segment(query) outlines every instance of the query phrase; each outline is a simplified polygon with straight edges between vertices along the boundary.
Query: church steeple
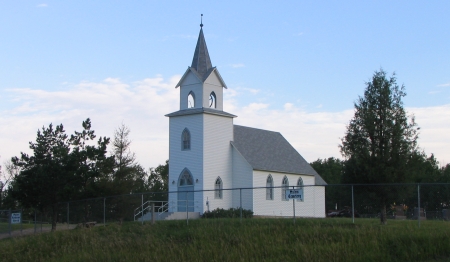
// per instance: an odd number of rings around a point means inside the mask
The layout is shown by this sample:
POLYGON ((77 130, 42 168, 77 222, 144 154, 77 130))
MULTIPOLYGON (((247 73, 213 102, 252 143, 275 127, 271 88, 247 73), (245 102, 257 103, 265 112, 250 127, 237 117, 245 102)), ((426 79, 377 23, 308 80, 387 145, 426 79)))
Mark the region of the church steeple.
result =
POLYGON ((227 88, 217 68, 212 66, 211 60, 209 54, 203 32, 203 22, 200 25, 200 31, 192 63, 185 72, 175 87, 175 88, 180 87, 180 110, 190 109, 194 108, 197 109, 201 108, 214 109, 214 111, 223 111, 223 88, 227 88))
POLYGON ((204 79, 207 77, 207 74, 212 67, 212 65, 208 51, 202 28, 203 24, 201 22, 200 27, 201 27, 193 59, 191 66, 191 68, 195 69, 200 76, 204 79))

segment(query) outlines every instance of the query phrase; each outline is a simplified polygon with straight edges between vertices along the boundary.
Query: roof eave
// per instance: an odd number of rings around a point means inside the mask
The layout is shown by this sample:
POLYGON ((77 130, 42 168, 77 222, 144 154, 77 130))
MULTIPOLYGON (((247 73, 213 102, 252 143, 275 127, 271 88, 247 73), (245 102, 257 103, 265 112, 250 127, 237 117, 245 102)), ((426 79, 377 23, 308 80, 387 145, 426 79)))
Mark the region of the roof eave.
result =
POLYGON ((182 77, 179 81, 175 87, 175 88, 180 87, 182 83, 187 76, 189 72, 192 72, 199 81, 199 82, 203 83, 203 81, 199 75, 194 68, 188 66, 188 68, 185 72, 182 77))

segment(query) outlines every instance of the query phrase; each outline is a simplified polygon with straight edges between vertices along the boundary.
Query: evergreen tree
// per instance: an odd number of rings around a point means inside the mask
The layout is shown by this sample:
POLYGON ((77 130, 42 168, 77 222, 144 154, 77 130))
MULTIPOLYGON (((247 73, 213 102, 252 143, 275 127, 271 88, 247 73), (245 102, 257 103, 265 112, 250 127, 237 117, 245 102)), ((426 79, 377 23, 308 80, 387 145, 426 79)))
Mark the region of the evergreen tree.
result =
MULTIPOLYGON (((409 119, 403 107, 402 98, 406 95, 404 86, 397 85, 395 74, 388 78, 385 71, 381 70, 373 74, 371 81, 366 83, 366 89, 363 97, 359 97, 355 105, 355 115, 347 127, 346 133, 342 140, 340 147, 342 155, 346 158, 344 181, 348 183, 365 183, 369 184, 382 183, 400 183, 408 181, 408 161, 417 148, 418 129, 413 117, 409 119)), ((386 208, 401 192, 401 187, 387 187, 370 188, 380 209, 381 223, 386 224, 386 208)))
POLYGON ((36 208, 42 212, 51 210, 52 230, 56 230, 56 226, 58 207, 58 203, 66 199, 66 193, 72 186, 70 183, 73 178, 73 173, 74 169, 69 159, 70 147, 69 141, 62 124, 55 127, 55 129, 51 123, 48 128, 43 127, 42 131, 38 129, 36 142, 30 142, 30 149, 34 152, 31 156, 22 152, 20 158, 16 157, 12 157, 12 162, 22 170, 13 182, 13 189, 12 194, 14 198, 20 201, 23 206, 36 208))
POLYGON ((90 130, 91 124, 88 118, 83 124, 83 132, 77 133, 69 139, 64 129, 62 124, 54 127, 51 123, 48 128, 43 127, 42 130, 38 130, 37 135, 36 142, 30 142, 30 149, 34 152, 31 156, 25 153, 21 153, 21 157, 12 157, 12 163, 21 170, 13 180, 11 193, 13 198, 17 200, 25 207, 36 208, 42 212, 51 212, 52 230, 56 229, 57 216, 59 203, 71 199, 75 196, 80 197, 84 197, 91 186, 102 173, 99 171, 101 166, 107 161, 106 154, 106 147, 109 142, 107 138, 99 139, 96 146, 87 145, 85 142, 94 138, 94 132, 90 130))

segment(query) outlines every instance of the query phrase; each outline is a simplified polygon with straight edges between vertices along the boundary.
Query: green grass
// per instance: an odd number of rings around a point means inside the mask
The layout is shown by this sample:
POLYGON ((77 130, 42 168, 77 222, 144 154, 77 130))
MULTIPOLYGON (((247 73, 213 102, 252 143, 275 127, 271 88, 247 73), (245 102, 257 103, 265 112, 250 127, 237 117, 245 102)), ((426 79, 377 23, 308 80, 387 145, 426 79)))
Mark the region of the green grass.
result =
POLYGON ((10 261, 444 261, 450 258, 450 223, 439 221, 423 221, 419 229, 416 221, 389 221, 387 226, 380 226, 378 220, 358 219, 355 225, 348 219, 297 219, 295 226, 290 219, 247 219, 240 223, 238 219, 203 219, 190 221, 188 226, 185 221, 162 221, 155 225, 135 223, 127 223, 120 225, 97 226, 92 229, 79 229, 49 233, 33 236, 1 240, 0 245, 2 256, 10 261))
MULTIPOLYGON (((11 226, 11 230, 20 230, 22 226, 22 229, 33 228, 34 228, 34 224, 28 223, 22 223, 22 225, 18 224, 12 224, 11 226)), ((7 223, 0 222, 0 233, 5 233, 9 232, 9 224, 7 223)), ((39 224, 36 226, 40 229, 41 224, 39 224)), ((50 225, 46 224, 42 226, 48 226, 50 225)))

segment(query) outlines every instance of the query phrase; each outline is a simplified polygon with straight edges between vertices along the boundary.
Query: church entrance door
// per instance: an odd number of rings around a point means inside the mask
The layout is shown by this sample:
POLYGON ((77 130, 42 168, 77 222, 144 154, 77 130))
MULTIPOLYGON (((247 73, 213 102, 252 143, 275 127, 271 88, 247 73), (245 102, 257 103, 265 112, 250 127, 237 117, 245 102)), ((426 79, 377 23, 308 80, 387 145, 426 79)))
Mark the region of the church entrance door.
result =
POLYGON ((177 207, 178 212, 193 212, 194 210, 194 189, 193 178, 189 171, 186 169, 184 169, 180 176, 178 183, 177 203, 178 209, 177 207))

